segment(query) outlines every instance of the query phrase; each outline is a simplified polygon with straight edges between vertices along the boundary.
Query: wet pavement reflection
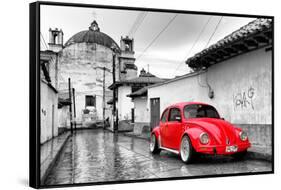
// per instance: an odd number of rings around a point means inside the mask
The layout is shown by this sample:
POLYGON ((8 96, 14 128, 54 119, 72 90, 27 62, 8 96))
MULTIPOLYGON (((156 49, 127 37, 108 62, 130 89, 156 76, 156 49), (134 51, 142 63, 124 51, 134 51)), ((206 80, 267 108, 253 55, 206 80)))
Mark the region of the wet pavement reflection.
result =
POLYGON ((145 140, 125 136, 121 134, 117 135, 107 131, 99 130, 82 130, 76 132, 68 140, 58 160, 52 170, 47 177, 45 181, 45 185, 67 184, 96 182, 113 181, 131 180, 155 178, 160 178, 203 175, 222 174, 267 171, 271 171, 272 164, 270 162, 255 160, 244 160, 238 161, 234 160, 230 157, 220 157, 206 156, 198 158, 194 163, 186 165, 180 159, 177 155, 163 150, 159 155, 151 155, 149 151, 149 142, 145 140))

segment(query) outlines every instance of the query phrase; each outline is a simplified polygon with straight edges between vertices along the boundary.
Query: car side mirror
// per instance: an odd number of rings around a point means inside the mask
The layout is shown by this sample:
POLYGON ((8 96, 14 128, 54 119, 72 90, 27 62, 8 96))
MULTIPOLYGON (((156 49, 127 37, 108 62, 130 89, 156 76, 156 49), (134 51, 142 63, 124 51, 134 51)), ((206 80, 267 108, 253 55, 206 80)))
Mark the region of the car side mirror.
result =
POLYGON ((221 119, 224 120, 226 119, 222 117, 221 119))
POLYGON ((181 117, 179 116, 175 116, 175 121, 181 122, 181 117))

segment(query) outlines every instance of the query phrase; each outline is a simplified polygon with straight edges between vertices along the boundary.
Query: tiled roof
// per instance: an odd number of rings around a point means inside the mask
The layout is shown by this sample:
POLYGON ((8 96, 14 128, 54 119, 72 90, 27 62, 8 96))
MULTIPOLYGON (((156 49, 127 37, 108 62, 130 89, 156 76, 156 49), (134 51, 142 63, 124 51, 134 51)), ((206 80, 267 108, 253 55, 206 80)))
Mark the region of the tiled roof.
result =
POLYGON ((209 47, 191 57, 191 58, 187 59, 186 63, 192 68, 199 68, 203 66, 208 67, 213 64, 223 61, 236 55, 240 54, 256 49, 263 47, 272 43, 272 19, 263 18, 259 18, 251 22, 230 34, 209 47))
POLYGON ((143 96, 147 94, 147 87, 144 87, 126 96, 130 97, 134 97, 143 96))
POLYGON ((129 64, 125 63, 125 69, 130 69, 137 70, 137 66, 134 64, 129 63, 131 64, 129 64))
POLYGON ((58 94, 58 104, 59 108, 60 108, 66 105, 70 105, 69 93, 67 91, 63 92, 61 90, 58 94))
POLYGON ((111 105, 112 103, 113 105, 113 98, 109 100, 108 99, 107 104, 111 105))
POLYGON ((112 89, 118 86, 125 85, 127 84, 128 85, 140 84, 147 85, 158 83, 165 81, 165 79, 163 79, 153 76, 155 77, 151 77, 145 76, 147 77, 138 77, 126 80, 114 82, 116 83, 111 85, 107 88, 112 89))
POLYGON ((60 97, 58 98, 65 99, 69 99, 69 93, 68 89, 64 90, 60 90, 58 96, 60 97))
POLYGON ((154 76, 153 77, 149 76, 144 76, 146 77, 139 77, 126 80, 122 81, 119 82, 124 83, 155 83, 162 82, 165 80, 154 76))

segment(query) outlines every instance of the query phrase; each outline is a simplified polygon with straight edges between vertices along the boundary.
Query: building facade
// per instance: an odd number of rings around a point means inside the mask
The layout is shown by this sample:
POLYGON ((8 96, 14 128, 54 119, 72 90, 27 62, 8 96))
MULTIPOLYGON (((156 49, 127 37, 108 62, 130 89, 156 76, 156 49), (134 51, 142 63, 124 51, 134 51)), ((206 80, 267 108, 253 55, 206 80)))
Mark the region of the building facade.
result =
MULTIPOLYGON (((108 117, 112 114, 110 108, 105 102, 111 99, 113 95, 112 91, 107 88, 113 81, 112 73, 113 71, 113 57, 114 51, 120 52, 120 49, 116 42, 109 36, 105 33, 101 32, 97 22, 93 21, 88 29, 74 34, 63 46, 63 34, 62 30, 55 29, 55 30, 49 29, 50 40, 49 47, 58 54, 58 70, 59 74, 58 81, 58 90, 63 93, 68 92, 69 88, 69 78, 72 82, 70 87, 75 89, 75 100, 73 99, 73 95, 71 95, 72 108, 72 112, 77 111, 71 115, 76 115, 75 121, 78 124, 77 127, 89 127, 89 125, 108 117), (74 108, 74 100, 75 102, 75 111, 74 108)), ((120 66, 116 63, 116 79, 120 78, 119 74, 120 66)), ((65 118, 66 114, 66 107, 64 113, 59 115, 65 118)), ((118 61, 116 57, 116 62, 118 61)))
POLYGON ((57 69, 58 65, 57 64, 57 53, 50 51, 41 51, 40 54, 41 73, 40 76, 40 90, 41 88, 40 97, 40 104, 41 102, 40 108, 41 108, 40 112, 40 116, 41 120, 40 119, 41 130, 40 143, 43 144, 50 139, 58 135, 58 116, 57 118, 58 112, 58 93, 57 88, 58 84, 57 80, 58 76, 57 69))
POLYGON ((118 111, 118 130, 122 131, 123 130, 142 130, 143 126, 147 126, 147 111, 144 105, 145 96, 139 95, 143 90, 147 86, 162 82, 165 80, 157 77, 154 75, 142 69, 138 77, 132 78, 125 80, 117 81, 111 88, 117 90, 118 98, 116 103, 118 111))

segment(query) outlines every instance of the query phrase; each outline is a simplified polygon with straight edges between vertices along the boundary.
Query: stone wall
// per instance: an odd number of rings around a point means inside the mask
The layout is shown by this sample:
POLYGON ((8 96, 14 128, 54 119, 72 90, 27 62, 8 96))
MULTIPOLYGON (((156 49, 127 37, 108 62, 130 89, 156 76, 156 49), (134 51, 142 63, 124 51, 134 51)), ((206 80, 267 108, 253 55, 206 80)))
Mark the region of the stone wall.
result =
POLYGON ((265 147, 270 147, 272 144, 271 140, 272 130, 272 126, 268 124, 250 124, 252 125, 246 124, 236 124, 236 126, 241 128, 246 131, 253 146, 254 145, 261 146, 261 145, 265 147))

